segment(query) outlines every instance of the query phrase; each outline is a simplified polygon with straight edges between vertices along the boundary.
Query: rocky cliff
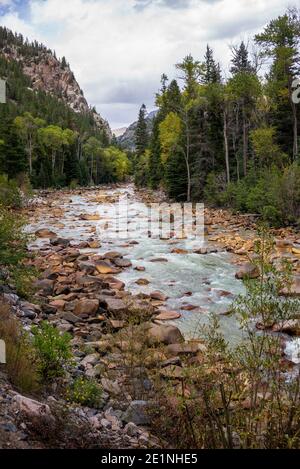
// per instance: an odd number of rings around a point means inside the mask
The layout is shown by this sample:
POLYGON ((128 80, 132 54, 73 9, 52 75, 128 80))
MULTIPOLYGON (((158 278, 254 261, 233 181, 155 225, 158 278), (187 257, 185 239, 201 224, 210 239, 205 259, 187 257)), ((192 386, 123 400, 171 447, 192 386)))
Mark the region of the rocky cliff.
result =
POLYGON ((6 29, 1 28, 1 47, 0 52, 7 60, 14 60, 21 64, 24 74, 30 78, 33 90, 42 90, 62 100, 73 110, 78 113, 91 114, 97 127, 104 130, 110 139, 112 135, 108 122, 99 115, 94 108, 90 107, 69 65, 64 58, 60 61, 53 52, 42 45, 35 43, 29 44, 27 40, 23 40, 22 36, 15 35, 6 29))

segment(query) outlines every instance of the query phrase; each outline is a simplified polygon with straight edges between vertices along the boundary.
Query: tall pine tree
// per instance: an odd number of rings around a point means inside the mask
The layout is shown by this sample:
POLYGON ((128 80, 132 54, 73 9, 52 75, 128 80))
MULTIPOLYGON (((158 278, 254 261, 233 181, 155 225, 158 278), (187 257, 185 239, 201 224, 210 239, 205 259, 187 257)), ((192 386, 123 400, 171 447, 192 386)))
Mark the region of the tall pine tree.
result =
POLYGON ((136 153, 137 157, 138 157, 142 156, 145 152, 148 146, 148 142, 149 138, 148 134, 147 127, 146 117, 147 113, 145 104, 143 104, 140 109, 139 114, 136 131, 135 132, 135 141, 136 153))

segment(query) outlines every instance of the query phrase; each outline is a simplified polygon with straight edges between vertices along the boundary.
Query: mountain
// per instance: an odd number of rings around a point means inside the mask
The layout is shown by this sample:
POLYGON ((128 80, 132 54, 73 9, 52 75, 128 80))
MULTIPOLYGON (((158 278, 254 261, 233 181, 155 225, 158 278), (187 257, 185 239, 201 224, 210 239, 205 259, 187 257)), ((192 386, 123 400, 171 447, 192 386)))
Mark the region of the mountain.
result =
POLYGON ((29 88, 34 91, 41 91, 61 101, 77 114, 90 118, 96 128, 104 132, 110 141, 112 134, 108 123, 97 113, 95 109, 90 107, 87 102, 83 92, 78 83, 70 67, 65 58, 59 60, 54 52, 35 41, 31 43, 20 34, 15 34, 6 28, 0 27, 0 57, 9 62, 18 64, 25 76, 29 78, 30 82, 29 88))
MULTIPOLYGON (((134 151, 135 149, 135 133, 137 126, 137 121, 136 121, 129 126, 123 134, 118 137, 119 136, 116 136, 118 142, 121 147, 127 150, 134 151)), ((153 112, 148 113, 146 118, 147 126, 150 135, 152 131, 153 121, 157 113, 157 110, 151 111, 153 112)))
POLYGON ((115 134, 115 137, 121 137, 126 132, 127 128, 128 127, 124 127, 116 129, 115 128, 112 132, 114 136, 115 134))

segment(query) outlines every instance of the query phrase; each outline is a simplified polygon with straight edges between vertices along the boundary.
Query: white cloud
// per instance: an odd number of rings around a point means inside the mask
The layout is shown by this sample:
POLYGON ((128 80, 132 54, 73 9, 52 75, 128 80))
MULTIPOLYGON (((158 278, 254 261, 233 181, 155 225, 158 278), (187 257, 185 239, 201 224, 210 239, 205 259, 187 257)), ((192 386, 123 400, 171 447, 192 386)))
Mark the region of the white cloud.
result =
POLYGON ((149 108, 153 107, 154 96, 159 86, 160 75, 164 72, 172 77, 176 75, 173 65, 190 52, 199 59, 203 56, 208 41, 215 50, 216 56, 225 69, 230 57, 229 45, 250 37, 272 18, 283 12, 286 6, 286 0, 273 0, 271 9, 268 0, 94 0, 30 0, 30 13, 24 21, 15 11, 1 18, 1 23, 19 31, 33 39, 37 39, 56 51, 59 56, 65 55, 70 63, 90 103, 96 105, 98 109, 111 123, 112 127, 121 126, 135 119, 140 105, 144 100, 149 108))

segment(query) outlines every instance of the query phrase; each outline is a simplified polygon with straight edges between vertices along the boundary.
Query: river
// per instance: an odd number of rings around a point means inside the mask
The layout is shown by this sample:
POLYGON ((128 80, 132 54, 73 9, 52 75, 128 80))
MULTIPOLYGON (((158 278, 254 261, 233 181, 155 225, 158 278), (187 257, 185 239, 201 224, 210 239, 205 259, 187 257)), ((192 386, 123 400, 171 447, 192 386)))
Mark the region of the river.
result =
MULTIPOLYGON (((106 251, 117 251, 132 262, 132 267, 125 270, 117 276, 126 283, 126 289, 134 293, 148 293, 158 290, 168 296, 164 309, 176 311, 181 314, 181 318, 171 322, 179 328, 187 339, 198 335, 200 326, 208 322, 211 313, 218 313, 225 337, 232 343, 236 342, 241 334, 236 319, 225 314, 228 310, 235 296, 244 292, 243 283, 235 278, 236 267, 232 262, 231 254, 221 251, 204 255, 192 253, 194 249, 199 246, 199 239, 170 240, 149 238, 145 236, 135 241, 116 238, 108 227, 115 212, 118 197, 126 195, 129 202, 129 223, 145 217, 145 207, 132 185, 117 189, 98 189, 94 191, 84 191, 79 195, 59 195, 57 200, 52 205, 54 212, 50 210, 27 228, 31 233, 45 226, 61 237, 71 239, 74 244, 89 239, 96 229, 102 247, 92 251, 103 255, 106 251), (85 221, 80 219, 79 214, 96 214, 100 214, 100 221, 85 221), (135 283, 141 278, 149 282, 148 286, 135 283), (62 209, 63 216, 59 220, 55 212, 62 209), (145 268, 144 272, 135 270, 136 266, 145 268), (174 248, 185 251, 181 254, 174 252, 174 248), (156 259, 163 259, 164 261, 152 262, 156 259), (104 203, 97 202, 103 197, 104 203)), ((44 239, 37 239, 31 245, 36 249, 49 241, 44 239)), ((92 249, 82 249, 81 253, 90 252, 92 249)))

